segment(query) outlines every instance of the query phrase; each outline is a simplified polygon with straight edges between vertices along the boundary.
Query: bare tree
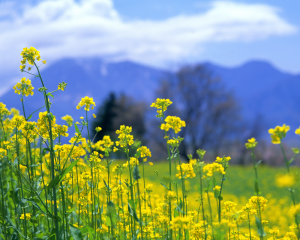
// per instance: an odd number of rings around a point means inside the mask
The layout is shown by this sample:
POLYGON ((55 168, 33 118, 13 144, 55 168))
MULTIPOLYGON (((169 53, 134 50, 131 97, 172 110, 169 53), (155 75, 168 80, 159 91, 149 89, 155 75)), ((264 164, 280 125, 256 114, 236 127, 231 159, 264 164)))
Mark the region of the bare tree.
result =
MULTIPOLYGON (((180 153, 188 160, 187 154, 191 154, 196 158, 196 150, 200 148, 203 149, 212 150, 217 154, 223 143, 230 140, 234 136, 236 136, 238 126, 240 122, 237 105, 232 93, 226 89, 220 79, 215 77, 208 69, 201 65, 187 66, 183 67, 175 74, 163 79, 157 92, 158 98, 169 98, 173 103, 168 110, 168 115, 174 115, 179 117, 186 122, 186 127, 181 130, 180 135, 185 139, 181 145, 180 153)), ((151 131, 151 138, 158 139, 158 135, 155 131, 151 131)), ((161 141, 159 146, 165 146, 161 141)))

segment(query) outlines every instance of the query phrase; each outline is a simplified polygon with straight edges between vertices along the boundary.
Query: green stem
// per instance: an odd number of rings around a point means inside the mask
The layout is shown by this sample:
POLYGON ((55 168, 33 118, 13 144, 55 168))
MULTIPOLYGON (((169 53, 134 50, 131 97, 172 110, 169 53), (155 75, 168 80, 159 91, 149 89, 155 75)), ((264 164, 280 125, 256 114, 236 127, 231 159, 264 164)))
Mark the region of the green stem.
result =
MULTIPOLYGON (((49 101, 46 90, 44 90, 44 95, 47 112, 49 124, 49 129, 50 145, 50 149, 51 169, 51 176, 53 181, 55 177, 55 173, 54 164, 55 166, 54 157, 54 149, 53 142, 51 118, 50 106, 49 101)), ((54 209, 54 214, 55 218, 54 220, 56 235, 56 240, 60 240, 59 230, 58 219, 58 213, 56 199, 56 189, 55 184, 52 189, 53 189, 53 193, 54 209)), ((38 67, 35 62, 34 60, 33 62, 37 70, 39 75, 38 75, 41 81, 42 86, 45 88, 44 82, 43 81, 38 67)))

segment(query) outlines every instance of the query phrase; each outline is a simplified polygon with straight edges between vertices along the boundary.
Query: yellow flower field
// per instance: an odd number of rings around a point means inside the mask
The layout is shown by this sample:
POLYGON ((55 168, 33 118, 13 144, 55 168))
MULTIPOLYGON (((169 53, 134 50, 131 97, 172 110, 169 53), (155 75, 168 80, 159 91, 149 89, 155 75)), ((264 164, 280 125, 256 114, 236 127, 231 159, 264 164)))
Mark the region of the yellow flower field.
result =
MULTIPOLYGON (((38 63, 41 59, 39 51, 32 47, 23 49, 20 70, 40 78, 42 86, 38 90, 44 98, 46 111, 38 113, 39 117, 36 122, 30 121, 33 113, 26 115, 24 98, 34 94, 35 89, 29 79, 23 78, 13 88, 21 98, 22 115, 15 109, 7 109, 5 103, 0 103, 0 197, 0 239, 72 239, 76 240, 83 239, 196 239, 300 239, 299 173, 298 168, 290 166, 299 152, 298 148, 293 148, 294 156, 288 160, 281 143, 290 129, 286 124, 269 130, 271 142, 281 148, 285 166, 276 169, 260 165, 261 161, 256 161, 254 149, 257 145, 255 138, 249 139, 245 146, 251 154, 253 165, 248 167, 230 166, 231 156, 222 156, 207 162, 202 161, 207 151, 199 149, 195 160, 191 155, 188 164, 180 159, 179 145, 185 140, 180 136, 180 132, 186 125, 185 121, 176 116, 169 116, 167 109, 172 103, 170 99, 157 99, 149 106, 157 109, 157 117, 161 123, 160 128, 164 133, 167 146, 168 158, 154 164, 150 162, 151 150, 132 137, 132 127, 122 125, 116 131, 118 141, 112 142, 110 135, 97 142, 93 142, 94 136, 90 136, 88 112, 93 110, 96 105, 92 97, 84 96, 78 104, 77 109, 86 115, 75 122, 72 117, 67 115, 62 118, 67 125, 57 125, 55 116, 51 112, 51 105, 49 99, 57 91, 65 91, 67 86, 64 82, 59 84, 56 90, 49 92, 39 70, 38 63), (128 159, 116 161, 111 159, 112 152, 123 151, 128 159), (68 131, 71 127, 76 129, 76 134, 70 138, 69 144, 61 144, 61 138, 69 136, 68 131), (87 130, 87 138, 82 136, 83 129, 87 130), (37 74, 30 72, 35 67, 37 74)), ((296 134, 300 135, 300 128, 295 130, 296 134)), ((96 132, 102 131, 97 127, 96 132)))

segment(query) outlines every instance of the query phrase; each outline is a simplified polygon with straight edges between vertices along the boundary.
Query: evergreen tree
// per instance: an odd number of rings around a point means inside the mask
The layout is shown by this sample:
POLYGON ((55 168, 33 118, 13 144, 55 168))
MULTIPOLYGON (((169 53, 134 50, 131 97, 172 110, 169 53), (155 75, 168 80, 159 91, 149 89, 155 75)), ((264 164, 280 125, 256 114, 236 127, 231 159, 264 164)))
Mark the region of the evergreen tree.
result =
POLYGON ((99 132, 98 132, 94 140, 94 142, 96 142, 100 140, 102 140, 104 135, 111 135, 111 133, 116 131, 116 129, 114 129, 114 119, 117 115, 116 110, 115 112, 116 106, 116 97, 115 93, 112 92, 104 102, 102 106, 100 106, 99 111, 98 109, 97 115, 92 124, 93 137, 96 133, 95 129, 96 127, 100 127, 103 129, 99 132))

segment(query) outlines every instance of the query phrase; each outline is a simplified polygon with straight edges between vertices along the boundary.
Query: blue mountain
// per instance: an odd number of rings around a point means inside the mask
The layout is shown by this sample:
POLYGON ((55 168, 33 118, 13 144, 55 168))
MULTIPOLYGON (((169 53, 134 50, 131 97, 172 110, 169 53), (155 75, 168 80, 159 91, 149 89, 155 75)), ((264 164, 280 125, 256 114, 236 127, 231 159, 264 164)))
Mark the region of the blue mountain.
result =
MULTIPOLYGON (((77 110, 76 107, 81 98, 85 96, 93 97, 98 107, 107 96, 109 92, 123 93, 131 96, 140 101, 141 100, 151 104, 155 99, 155 91, 159 86, 159 81, 166 76, 174 74, 168 71, 147 66, 127 61, 112 63, 108 63, 98 58, 69 58, 62 59, 54 63, 41 72, 46 87, 51 91, 57 89, 58 83, 63 81, 69 83, 65 92, 59 91, 54 93, 55 99, 51 98, 53 114, 57 116, 58 124, 63 122, 59 119, 66 114, 73 116, 76 121, 85 114, 84 109, 77 110)), ((223 82, 225 88, 234 94, 240 107, 242 116, 245 121, 254 121, 258 115, 263 116, 264 122, 266 129, 285 123, 289 125, 294 129, 300 125, 300 96, 299 92, 300 86, 300 74, 293 74, 281 71, 267 62, 263 61, 250 61, 240 66, 234 67, 226 67, 207 62, 202 64, 215 76, 220 78, 223 82)), ((41 85, 38 78, 32 79, 28 74, 26 77, 32 80, 35 90, 34 96, 30 96, 25 99, 26 112, 27 116, 32 112, 44 105, 43 95, 37 91, 41 85)), ((0 97, 0 101, 6 104, 8 108, 15 107, 21 109, 20 97, 11 89, 0 97)), ((38 116, 37 112, 32 119, 36 120, 38 116)))

